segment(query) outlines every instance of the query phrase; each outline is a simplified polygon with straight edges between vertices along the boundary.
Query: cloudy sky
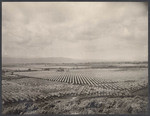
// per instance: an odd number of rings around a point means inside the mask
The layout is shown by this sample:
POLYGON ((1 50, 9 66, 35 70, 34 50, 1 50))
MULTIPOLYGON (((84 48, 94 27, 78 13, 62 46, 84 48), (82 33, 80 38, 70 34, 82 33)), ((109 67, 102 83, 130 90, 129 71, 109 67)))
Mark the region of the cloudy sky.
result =
POLYGON ((2 5, 2 56, 5 57, 28 58, 53 57, 63 57, 79 59, 95 59, 112 61, 139 60, 148 60, 148 11, 147 4, 143 2, 92 2, 53 2, 45 2, 41 3, 23 2, 18 3, 16 2, 11 3, 3 2, 2 5))

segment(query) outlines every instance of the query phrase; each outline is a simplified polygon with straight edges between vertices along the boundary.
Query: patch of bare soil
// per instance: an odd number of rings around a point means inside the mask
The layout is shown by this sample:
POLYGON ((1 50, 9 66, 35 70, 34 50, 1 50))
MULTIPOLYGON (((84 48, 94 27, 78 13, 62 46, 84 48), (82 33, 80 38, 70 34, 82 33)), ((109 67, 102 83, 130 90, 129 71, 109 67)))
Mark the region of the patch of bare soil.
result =
POLYGON ((145 97, 135 96, 137 97, 129 98, 98 98, 84 99, 80 99, 77 97, 71 97, 60 99, 53 99, 44 101, 28 102, 23 102, 15 104, 15 103, 4 105, 3 106, 3 114, 138 114, 136 113, 145 114, 147 111, 148 99, 149 98, 145 97))

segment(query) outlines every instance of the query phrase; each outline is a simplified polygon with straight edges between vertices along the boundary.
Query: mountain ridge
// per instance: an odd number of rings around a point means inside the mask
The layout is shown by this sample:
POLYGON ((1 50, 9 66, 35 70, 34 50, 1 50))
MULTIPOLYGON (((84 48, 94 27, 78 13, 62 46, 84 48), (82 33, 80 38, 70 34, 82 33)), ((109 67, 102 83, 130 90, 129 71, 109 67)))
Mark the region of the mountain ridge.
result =
POLYGON ((40 58, 20 58, 6 57, 2 57, 2 64, 18 63, 74 63, 84 61, 82 60, 69 58, 59 57, 54 57, 40 58))
POLYGON ((21 63, 80 63, 95 62, 149 62, 147 61, 106 61, 95 59, 87 59, 85 60, 81 59, 77 59, 62 57, 45 57, 41 58, 43 57, 39 58, 22 58, 6 57, 2 57, 2 64, 6 64, 21 63))

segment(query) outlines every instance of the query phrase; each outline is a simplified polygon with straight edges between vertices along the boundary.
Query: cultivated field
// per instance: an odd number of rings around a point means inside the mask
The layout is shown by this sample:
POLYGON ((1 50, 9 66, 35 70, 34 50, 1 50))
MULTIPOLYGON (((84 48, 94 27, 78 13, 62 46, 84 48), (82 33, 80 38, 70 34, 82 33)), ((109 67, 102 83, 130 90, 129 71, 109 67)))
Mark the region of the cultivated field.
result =
POLYGON ((16 69, 12 66, 3 66, 2 85, 2 94, 3 114, 120 114, 127 113, 125 114, 143 113, 147 113, 148 95, 148 70, 144 63, 136 63, 127 63, 105 64, 103 63, 98 65, 96 64, 67 64, 60 65, 52 64, 42 64, 38 65, 34 64, 25 64, 23 65, 19 64, 15 65, 16 69))

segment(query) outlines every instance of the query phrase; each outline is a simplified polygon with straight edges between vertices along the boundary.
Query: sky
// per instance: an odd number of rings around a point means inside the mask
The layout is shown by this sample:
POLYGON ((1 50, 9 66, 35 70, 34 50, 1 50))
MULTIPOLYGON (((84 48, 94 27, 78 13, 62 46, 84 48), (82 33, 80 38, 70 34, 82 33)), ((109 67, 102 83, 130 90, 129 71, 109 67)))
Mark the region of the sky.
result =
POLYGON ((148 61, 148 8, 146 3, 142 2, 35 2, 3 2, 2 5, 2 57, 27 58, 55 57, 61 57, 77 59, 98 59, 102 61, 148 61))

